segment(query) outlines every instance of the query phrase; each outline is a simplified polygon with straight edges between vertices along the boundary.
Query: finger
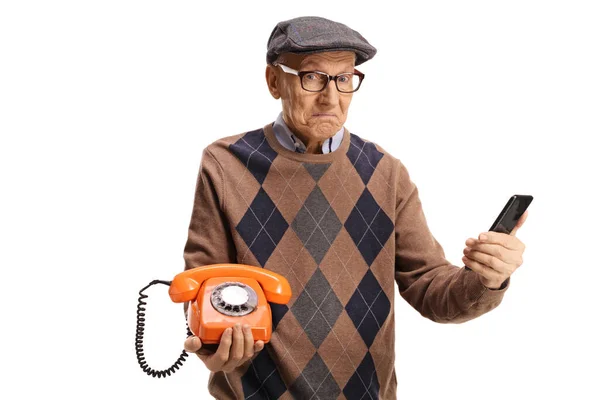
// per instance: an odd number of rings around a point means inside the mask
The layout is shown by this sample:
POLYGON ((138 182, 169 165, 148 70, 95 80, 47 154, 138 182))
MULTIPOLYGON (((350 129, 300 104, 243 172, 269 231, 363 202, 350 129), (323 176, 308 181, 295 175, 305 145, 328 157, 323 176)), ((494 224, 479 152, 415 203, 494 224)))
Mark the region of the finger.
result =
POLYGON ((522 247, 522 243, 516 236, 512 236, 507 234, 498 232, 488 231, 489 232, 484 232, 479 235, 478 240, 481 243, 497 244, 502 246, 510 250, 520 250, 522 247))
POLYGON ((229 354, 229 359, 223 367, 223 371, 229 372, 237 367, 244 354, 244 338, 243 333, 241 328, 241 324, 237 323, 233 329, 233 338, 232 343, 229 354))
POLYGON ((264 347, 264 342, 260 340, 254 344, 254 353, 262 351, 264 347))
POLYGON ((462 261, 471 269, 485 278, 490 281, 499 280, 502 275, 498 272, 477 261, 471 259, 465 256, 462 261))
POLYGON ((512 270, 511 269, 510 265, 502 260, 494 256, 474 250, 466 252, 466 257, 470 259, 486 266, 500 273, 505 273, 512 270))
MULTIPOLYGON (((490 244, 476 243, 475 245, 469 246, 463 250, 463 253, 468 256, 473 252, 479 252, 499 259, 503 261, 508 264, 518 264, 521 260, 519 251, 509 250, 499 245, 494 244, 490 244)), ((479 261, 485 261, 484 259, 479 261)))
POLYGON ((190 336, 185 340, 184 345, 184 350, 189 353, 194 353, 198 351, 202 347, 202 343, 200 339, 198 337, 194 336, 190 336))
POLYGON ((232 328, 227 328, 224 332, 221 337, 219 346, 214 354, 210 356, 206 359, 207 365, 211 371, 221 370, 221 368, 229 359, 230 350, 232 342, 232 328))
POLYGON ((254 354, 254 340, 252 332, 248 324, 243 326, 244 340, 244 360, 250 359, 254 354))
POLYGON ((528 210, 526 210, 517 222, 517 225, 513 229, 510 234, 511 236, 515 236, 517 231, 521 228, 527 218, 528 212, 528 210))

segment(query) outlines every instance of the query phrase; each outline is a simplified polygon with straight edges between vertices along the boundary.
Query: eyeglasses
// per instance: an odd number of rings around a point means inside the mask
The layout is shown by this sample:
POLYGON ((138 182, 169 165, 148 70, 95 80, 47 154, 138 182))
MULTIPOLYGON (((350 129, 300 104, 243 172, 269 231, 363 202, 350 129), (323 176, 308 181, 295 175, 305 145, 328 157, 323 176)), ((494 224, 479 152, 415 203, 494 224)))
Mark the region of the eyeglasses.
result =
POLYGON ((364 79, 364 74, 354 68, 354 73, 344 73, 333 76, 323 72, 317 71, 298 71, 279 63, 275 63, 274 66, 280 66, 284 72, 291 74, 296 75, 300 78, 301 85, 304 90, 311 92, 320 92, 324 90, 332 79, 334 82, 338 91, 342 93, 350 93, 355 92, 359 89, 363 79, 364 79))

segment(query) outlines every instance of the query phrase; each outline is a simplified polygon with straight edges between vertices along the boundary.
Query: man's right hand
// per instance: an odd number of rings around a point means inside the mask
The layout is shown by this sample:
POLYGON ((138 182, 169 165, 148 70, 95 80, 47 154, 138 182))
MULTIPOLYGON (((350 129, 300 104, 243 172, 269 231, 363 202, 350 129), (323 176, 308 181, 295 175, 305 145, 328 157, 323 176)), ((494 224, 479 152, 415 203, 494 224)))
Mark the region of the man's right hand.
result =
POLYGON ((202 343, 199 337, 193 336, 188 337, 184 343, 184 349, 189 353, 196 353, 211 372, 230 372, 250 359, 264 348, 264 342, 260 340, 255 343, 253 337, 251 330, 248 325, 244 325, 243 330, 239 323, 232 328, 228 328, 223 332, 218 349, 213 353, 202 349, 202 343))

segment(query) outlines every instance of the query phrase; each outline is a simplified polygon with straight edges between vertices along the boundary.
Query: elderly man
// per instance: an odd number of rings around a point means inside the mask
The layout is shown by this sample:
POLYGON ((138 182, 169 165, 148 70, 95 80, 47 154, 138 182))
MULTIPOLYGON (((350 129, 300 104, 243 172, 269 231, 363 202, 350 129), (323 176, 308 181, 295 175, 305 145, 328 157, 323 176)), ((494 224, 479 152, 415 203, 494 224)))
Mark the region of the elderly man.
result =
POLYGON ((271 95, 282 102, 282 113, 264 127, 215 141, 204 149, 184 257, 187 269, 214 263, 237 263, 259 266, 287 277, 294 295, 287 305, 272 304, 273 332, 270 343, 255 342, 247 325, 226 330, 216 351, 208 351, 196 336, 186 339, 185 350, 196 353, 210 370, 209 391, 216 399, 396 399, 394 331, 394 282, 405 300, 424 316, 439 323, 460 323, 482 315, 499 305, 509 285, 509 277, 522 262, 523 245, 514 234, 526 219, 526 213, 510 235, 488 232, 467 240, 463 269, 448 263, 443 250, 428 228, 416 187, 403 164, 378 145, 349 132, 344 126, 352 97, 360 87, 365 75, 354 68, 373 57, 377 51, 363 36, 343 24, 317 17, 302 17, 278 23, 268 41, 266 80, 271 95))

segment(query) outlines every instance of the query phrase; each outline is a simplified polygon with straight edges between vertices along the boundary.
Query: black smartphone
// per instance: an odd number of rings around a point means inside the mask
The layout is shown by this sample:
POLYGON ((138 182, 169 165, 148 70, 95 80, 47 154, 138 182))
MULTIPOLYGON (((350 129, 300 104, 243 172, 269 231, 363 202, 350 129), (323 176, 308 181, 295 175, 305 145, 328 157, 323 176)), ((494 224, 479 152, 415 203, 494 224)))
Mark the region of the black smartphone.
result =
POLYGON ((513 195, 508 201, 488 231, 491 231, 509 234, 515 227, 520 217, 521 217, 533 200, 533 196, 529 195, 513 195))
MULTIPOLYGON (((515 227, 518 221, 533 200, 533 196, 529 195, 512 195, 509 199, 500 213, 488 231, 491 231, 509 234, 515 227)), ((471 270, 468 266, 464 266, 467 270, 471 270)))

